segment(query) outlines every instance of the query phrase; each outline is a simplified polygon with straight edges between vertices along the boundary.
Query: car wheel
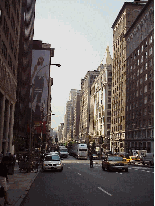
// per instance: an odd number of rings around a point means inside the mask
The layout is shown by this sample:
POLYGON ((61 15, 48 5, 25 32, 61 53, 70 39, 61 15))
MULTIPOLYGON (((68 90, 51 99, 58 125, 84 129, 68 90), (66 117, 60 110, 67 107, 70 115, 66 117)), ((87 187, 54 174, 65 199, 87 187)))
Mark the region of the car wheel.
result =
POLYGON ((146 163, 142 162, 143 165, 146 165, 144 164, 146 163))
POLYGON ((126 171, 124 172, 128 172, 128 168, 124 170, 126 171))
POLYGON ((109 167, 107 167, 107 171, 110 172, 111 171, 109 167))
POLYGON ((61 172, 63 171, 63 168, 62 168, 58 171, 61 172))

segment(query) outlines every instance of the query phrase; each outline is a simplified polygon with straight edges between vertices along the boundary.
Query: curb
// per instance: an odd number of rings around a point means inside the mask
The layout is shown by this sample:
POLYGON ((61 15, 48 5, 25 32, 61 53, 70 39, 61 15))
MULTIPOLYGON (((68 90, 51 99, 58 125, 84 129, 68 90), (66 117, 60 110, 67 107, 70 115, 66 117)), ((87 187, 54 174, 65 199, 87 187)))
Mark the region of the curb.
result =
POLYGON ((11 205, 16 206, 20 206, 23 200, 29 191, 31 187, 31 186, 33 183, 35 179, 39 173, 41 169, 39 168, 37 173, 36 174, 32 179, 30 182, 30 185, 25 189, 25 193, 20 196, 18 200, 14 203, 11 205))

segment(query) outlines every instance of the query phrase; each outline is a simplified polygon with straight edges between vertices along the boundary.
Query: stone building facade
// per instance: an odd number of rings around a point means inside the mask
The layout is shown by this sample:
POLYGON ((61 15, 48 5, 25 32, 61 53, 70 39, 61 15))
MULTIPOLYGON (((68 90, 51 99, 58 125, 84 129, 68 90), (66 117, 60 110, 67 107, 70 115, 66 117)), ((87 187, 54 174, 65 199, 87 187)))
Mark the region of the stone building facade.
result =
POLYGON ((75 98, 74 96, 74 100, 73 103, 74 101, 73 108, 73 140, 75 140, 79 139, 79 130, 80 114, 80 92, 82 91, 78 90, 77 91, 75 98))
POLYGON ((67 101, 66 106, 66 112, 64 118, 64 140, 65 142, 69 140, 71 138, 70 135, 70 124, 71 120, 70 117, 71 119, 72 105, 72 101, 70 100, 71 101, 67 101))
POLYGON ((85 78, 81 80, 81 95, 80 106, 80 118, 79 135, 79 139, 82 140, 86 141, 88 144, 89 140, 89 133, 90 115, 90 103, 91 91, 91 87, 95 79, 99 74, 100 72, 96 70, 92 71, 88 71, 86 75, 85 74, 85 78))
POLYGON ((17 79, 18 58, 19 48, 20 26, 21 18, 21 1, 10 1, 4 0, 6 1, 0 1, 0 152, 4 152, 4 156, 8 152, 14 153, 13 140, 13 135, 14 115, 16 99, 17 79))
POLYGON ((96 140, 96 143, 100 143, 100 138, 104 139, 103 140, 103 147, 108 150, 110 149, 110 137, 111 117, 111 103, 112 73, 112 59, 109 51, 109 47, 107 47, 104 59, 103 60, 98 68, 98 71, 100 71, 100 74, 95 78, 94 82, 91 87, 91 91, 90 110, 90 118, 89 133, 90 137, 96 140))
POLYGON ((34 30, 35 8, 35 0, 26 0, 24 1, 20 1, 22 2, 21 9, 21 23, 20 27, 21 27, 20 33, 19 48, 18 63, 17 82, 17 86, 16 97, 17 99, 15 107, 14 131, 14 141, 16 153, 19 150, 24 150, 24 149, 29 147, 29 130, 28 128, 30 124, 30 117, 29 104, 30 88, 31 70, 32 54, 33 38, 34 30))
POLYGON ((74 118, 74 111, 76 104, 77 89, 71 89, 70 93, 69 94, 69 99, 72 103, 71 107, 70 120, 70 125, 69 136, 68 136, 70 140, 73 139, 73 133, 74 121, 76 121, 74 118))
POLYGON ((125 144, 126 152, 129 152, 133 150, 140 149, 147 150, 147 152, 154 152, 154 1, 150 0, 142 10, 138 16, 133 24, 125 35, 125 37, 127 44, 126 52, 127 54, 126 83, 126 96, 127 94, 126 103, 126 133, 125 144))
POLYGON ((124 35, 131 26, 134 21, 142 9, 145 5, 145 2, 138 1, 136 2, 125 2, 119 13, 112 26, 113 32, 113 58, 112 79, 112 89, 111 122, 111 132, 110 136, 111 148, 110 148, 113 153, 118 152, 124 152, 125 150, 125 141, 126 135, 125 137, 126 121, 125 122, 126 114, 125 115, 126 108, 126 42, 124 36, 124 35))

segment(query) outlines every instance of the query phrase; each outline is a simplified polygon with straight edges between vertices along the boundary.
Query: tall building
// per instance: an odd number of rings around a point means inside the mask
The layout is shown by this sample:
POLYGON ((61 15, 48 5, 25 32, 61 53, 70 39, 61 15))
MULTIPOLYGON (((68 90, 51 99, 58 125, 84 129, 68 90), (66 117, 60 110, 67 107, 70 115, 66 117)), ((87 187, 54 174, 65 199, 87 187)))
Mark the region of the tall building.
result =
POLYGON ((96 140, 96 143, 101 143, 100 139, 102 138, 103 140, 103 147, 106 151, 110 149, 110 137, 111 117, 111 98, 112 78, 112 59, 109 51, 109 47, 107 46, 106 52, 103 60, 98 68, 100 72, 100 74, 95 78, 94 82, 91 87, 91 91, 90 112, 90 117, 89 134, 92 139, 96 140))
POLYGON ((74 118, 74 112, 76 100, 75 96, 76 98, 77 94, 77 90, 75 89, 71 89, 71 90, 69 94, 69 99, 72 103, 70 117, 70 128, 69 135, 69 139, 73 139, 73 132, 74 118))
POLYGON ((126 124, 125 126, 126 120, 125 122, 126 114, 125 115, 126 107, 126 42, 124 36, 124 35, 128 30, 142 9, 145 5, 145 3, 140 1, 137 1, 133 2, 125 2, 119 13, 112 26, 113 32, 113 58, 112 79, 112 98, 111 119, 111 149, 113 153, 116 152, 124 152, 125 150, 125 138, 126 138, 125 134, 126 124))
POLYGON ((86 75, 85 74, 85 78, 81 80, 81 92, 80 109, 80 119, 79 134, 79 138, 82 140, 86 141, 88 144, 89 140, 89 133, 90 115, 90 103, 91 91, 91 87, 96 77, 99 75, 100 71, 95 70, 93 71, 88 71, 86 75))
POLYGON ((68 141, 70 138, 70 125, 71 119, 72 105, 72 101, 70 100, 71 101, 67 101, 66 106, 66 112, 64 118, 64 141, 68 141))
POLYGON ((7 151, 8 152, 14 153, 13 140, 13 135, 14 115, 16 99, 17 79, 18 61, 19 45, 19 41, 21 25, 21 10, 22 2, 13 0, 13 1, 5 0, 0 2, 0 58, 0 152, 3 152, 5 155, 7 151))
POLYGON ((127 43, 126 54, 126 60, 127 64, 126 71, 126 117, 126 133, 125 144, 126 152, 130 152, 133 150, 147 150, 147 152, 154 152, 154 0, 149 0, 125 35, 125 38, 127 43))
POLYGON ((79 130, 80 114, 80 92, 82 91, 78 90, 77 90, 75 98, 74 96, 73 105, 73 120, 74 118, 73 125, 73 140, 75 140, 79 139, 79 130))
POLYGON ((21 3, 21 18, 20 31, 19 36, 20 34, 19 47, 18 63, 17 78, 17 86, 16 97, 17 99, 15 109, 14 131, 14 141, 16 153, 19 150, 23 150, 29 146, 29 133, 30 117, 29 104, 30 98, 29 100, 30 92, 30 85, 31 73, 32 51, 33 38, 34 30, 35 8, 35 0, 22 0, 21 3))

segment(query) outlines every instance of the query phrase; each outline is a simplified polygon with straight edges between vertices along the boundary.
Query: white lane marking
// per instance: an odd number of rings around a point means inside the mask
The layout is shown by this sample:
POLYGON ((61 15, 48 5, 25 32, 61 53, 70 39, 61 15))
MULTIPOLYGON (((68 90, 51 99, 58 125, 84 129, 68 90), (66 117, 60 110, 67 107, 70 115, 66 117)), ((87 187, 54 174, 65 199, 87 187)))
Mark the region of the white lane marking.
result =
POLYGON ((80 173, 77 174, 82 175, 80 173))
POLYGON ((123 174, 121 173, 120 173, 121 175, 123 174))
POLYGON ((145 173, 145 170, 141 170, 144 171, 145 173))
POLYGON ((97 188, 99 189, 110 196, 111 196, 113 195, 104 190, 100 187, 97 188))
POLYGON ((145 172, 149 172, 151 171, 147 171, 145 172))
POLYGON ((70 168, 69 166, 68 168, 70 168))
POLYGON ((77 163, 79 163, 78 161, 77 163))
POLYGON ((117 171, 116 173, 118 173, 117 171))

